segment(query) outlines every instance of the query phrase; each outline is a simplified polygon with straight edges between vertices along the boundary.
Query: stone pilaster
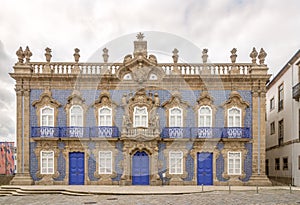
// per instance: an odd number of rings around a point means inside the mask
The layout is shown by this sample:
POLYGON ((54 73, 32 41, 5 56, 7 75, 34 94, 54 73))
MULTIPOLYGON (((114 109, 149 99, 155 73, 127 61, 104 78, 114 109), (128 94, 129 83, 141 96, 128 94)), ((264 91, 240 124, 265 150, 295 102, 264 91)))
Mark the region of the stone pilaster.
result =
POLYGON ((29 159, 30 153, 29 143, 30 139, 30 121, 29 119, 30 115, 29 111, 30 107, 29 96, 30 92, 29 87, 29 83, 22 82, 20 86, 20 82, 16 84, 17 106, 17 148, 18 146, 17 153, 17 174, 10 183, 13 185, 29 185, 34 184, 29 172, 30 171, 29 167, 30 157, 29 159))

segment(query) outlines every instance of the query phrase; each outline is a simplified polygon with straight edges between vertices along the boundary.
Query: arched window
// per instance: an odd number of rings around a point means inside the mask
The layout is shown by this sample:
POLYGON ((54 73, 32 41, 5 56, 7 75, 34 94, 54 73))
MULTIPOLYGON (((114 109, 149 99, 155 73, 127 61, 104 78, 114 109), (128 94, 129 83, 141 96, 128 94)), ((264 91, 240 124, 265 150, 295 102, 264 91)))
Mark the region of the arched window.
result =
POLYGON ((77 105, 73 105, 70 109, 70 126, 78 126, 82 127, 83 125, 83 110, 81 106, 77 105))
POLYGON ((236 107, 231 107, 233 108, 228 109, 228 127, 241 127, 241 109, 240 109, 236 107))
POLYGON ((181 127, 183 126, 182 113, 182 109, 177 107, 175 107, 170 109, 169 123, 169 127, 181 127))
POLYGON ((98 122, 99 126, 112 126, 112 109, 108 107, 105 106, 105 107, 100 108, 99 111, 99 118, 98 122))
POLYGON ((40 117, 41 115, 40 124, 42 126, 49 126, 53 127, 54 125, 54 109, 48 106, 44 106, 46 107, 41 108, 41 113, 40 117))
POLYGON ((148 127, 148 115, 147 108, 145 107, 134 107, 134 114, 133 112, 134 120, 134 127, 148 127))
POLYGON ((198 111, 198 117, 199 115, 198 123, 198 127, 212 127, 212 111, 211 107, 207 106, 201 106, 198 111))

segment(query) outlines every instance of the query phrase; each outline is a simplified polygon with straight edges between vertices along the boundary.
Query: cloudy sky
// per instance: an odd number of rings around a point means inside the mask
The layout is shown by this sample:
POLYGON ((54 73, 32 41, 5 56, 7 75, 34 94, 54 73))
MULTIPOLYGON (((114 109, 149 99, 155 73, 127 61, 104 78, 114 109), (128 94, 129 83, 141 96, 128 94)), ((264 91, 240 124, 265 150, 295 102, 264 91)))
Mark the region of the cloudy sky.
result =
MULTIPOLYGON (((52 50, 53 61, 73 61, 74 48, 80 48, 81 61, 87 60, 102 46, 125 35, 134 34, 140 31, 155 31, 171 33, 189 41, 199 48, 209 48, 209 57, 212 62, 229 62, 230 50, 235 47, 238 49, 238 62, 250 62, 249 54, 254 46, 259 50, 262 46, 268 54, 266 61, 272 74, 276 74, 300 47, 300 0, 294 0, 170 0, 148 0, 119 0, 115 1, 89 0, 29 0, 25 1, 9 0, 1 0, 0 7, 0 109, 1 113, 0 122, 0 140, 15 141, 15 105, 14 82, 8 75, 17 59, 15 52, 21 46, 25 48, 27 44, 33 53, 32 61, 44 61, 44 49, 49 46, 52 50)), ((201 53, 199 53, 199 63, 201 60, 201 53)))

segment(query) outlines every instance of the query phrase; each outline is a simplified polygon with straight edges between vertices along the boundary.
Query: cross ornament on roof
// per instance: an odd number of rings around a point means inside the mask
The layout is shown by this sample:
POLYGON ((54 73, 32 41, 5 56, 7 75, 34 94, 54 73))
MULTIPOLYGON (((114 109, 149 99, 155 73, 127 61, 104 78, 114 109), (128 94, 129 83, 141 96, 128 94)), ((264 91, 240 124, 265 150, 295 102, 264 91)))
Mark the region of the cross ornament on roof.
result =
POLYGON ((138 37, 136 38, 140 41, 142 41, 144 37, 144 34, 140 32, 139 32, 136 37, 138 37))

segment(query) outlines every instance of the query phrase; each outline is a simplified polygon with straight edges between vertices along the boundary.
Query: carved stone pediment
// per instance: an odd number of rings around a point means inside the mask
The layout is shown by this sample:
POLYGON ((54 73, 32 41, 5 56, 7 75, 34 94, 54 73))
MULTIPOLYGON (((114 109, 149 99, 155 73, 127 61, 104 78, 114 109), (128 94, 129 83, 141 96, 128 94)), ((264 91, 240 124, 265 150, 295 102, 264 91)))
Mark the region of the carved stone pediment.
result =
MULTIPOLYGON (((115 116, 115 109, 117 106, 117 104, 111 100, 109 91, 107 90, 103 90, 100 94, 98 99, 94 102, 93 107, 95 108, 94 111, 96 118, 97 125, 99 125, 99 109, 103 107, 107 107, 111 109, 112 109, 112 116, 115 116)), ((112 121, 113 126, 114 125, 114 121, 112 121)))

